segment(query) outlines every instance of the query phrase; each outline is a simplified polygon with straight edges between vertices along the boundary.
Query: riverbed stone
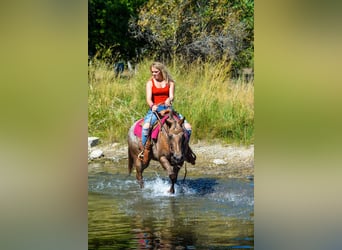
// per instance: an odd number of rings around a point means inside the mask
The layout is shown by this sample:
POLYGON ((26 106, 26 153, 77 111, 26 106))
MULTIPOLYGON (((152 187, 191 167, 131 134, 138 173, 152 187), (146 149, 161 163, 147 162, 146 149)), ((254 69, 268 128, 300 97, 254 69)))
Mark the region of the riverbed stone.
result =
POLYGON ((102 157, 104 156, 103 151, 99 149, 97 149, 92 151, 91 150, 89 157, 90 161, 91 160, 102 157))
POLYGON ((213 163, 217 165, 223 165, 228 163, 222 159, 215 159, 214 158, 213 163))
POLYGON ((97 137, 88 137, 88 147, 93 147, 97 145, 98 145, 99 141, 99 138, 97 137))

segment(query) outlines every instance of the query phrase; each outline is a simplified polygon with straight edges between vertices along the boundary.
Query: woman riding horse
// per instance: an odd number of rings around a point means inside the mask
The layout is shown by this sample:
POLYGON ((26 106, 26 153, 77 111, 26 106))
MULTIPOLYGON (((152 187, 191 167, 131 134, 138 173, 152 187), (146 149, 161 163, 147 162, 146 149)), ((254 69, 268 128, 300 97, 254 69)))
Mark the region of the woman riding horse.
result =
MULTIPOLYGON (((165 66, 159 62, 153 62, 150 67, 152 75, 150 79, 146 84, 146 102, 150 108, 144 118, 144 122, 142 132, 142 150, 138 156, 139 159, 146 163, 148 159, 148 157, 151 147, 148 138, 150 131, 152 125, 156 122, 158 118, 155 112, 160 112, 169 108, 170 108, 174 99, 175 83, 165 66)), ((189 146, 188 143, 190 139, 192 129, 190 124, 185 119, 183 125, 187 133, 187 149, 185 153, 185 160, 192 164, 195 164, 196 157, 189 146)), ((178 114, 180 120, 184 117, 180 114, 178 114)))

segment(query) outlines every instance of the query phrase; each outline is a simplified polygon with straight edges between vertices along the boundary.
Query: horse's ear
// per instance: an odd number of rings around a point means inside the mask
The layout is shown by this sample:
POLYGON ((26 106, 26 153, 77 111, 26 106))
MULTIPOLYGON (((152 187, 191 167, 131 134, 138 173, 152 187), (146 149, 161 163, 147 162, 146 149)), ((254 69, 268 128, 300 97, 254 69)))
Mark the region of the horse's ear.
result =
POLYGON ((178 121, 179 125, 182 126, 185 120, 185 117, 184 117, 178 121))

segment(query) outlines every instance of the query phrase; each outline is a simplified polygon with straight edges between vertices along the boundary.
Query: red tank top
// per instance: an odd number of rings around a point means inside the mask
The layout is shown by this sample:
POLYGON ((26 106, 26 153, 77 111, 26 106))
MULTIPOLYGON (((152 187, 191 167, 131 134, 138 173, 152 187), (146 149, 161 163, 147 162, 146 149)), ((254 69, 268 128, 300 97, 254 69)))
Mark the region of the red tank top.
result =
POLYGON ((152 78, 152 99, 153 103, 158 104, 164 104, 166 100, 169 96, 169 91, 170 85, 168 84, 163 88, 157 88, 154 83, 154 81, 152 78))

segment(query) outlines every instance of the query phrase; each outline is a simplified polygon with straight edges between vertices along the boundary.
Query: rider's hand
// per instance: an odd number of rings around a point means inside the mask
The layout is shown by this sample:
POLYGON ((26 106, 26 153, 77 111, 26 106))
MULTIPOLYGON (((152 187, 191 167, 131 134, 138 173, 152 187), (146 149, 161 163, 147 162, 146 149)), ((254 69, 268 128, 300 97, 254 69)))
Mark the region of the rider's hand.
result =
POLYGON ((168 107, 170 107, 172 104, 169 98, 167 98, 165 102, 165 105, 168 107))
POLYGON ((151 109, 153 112, 157 111, 158 105, 153 105, 151 109))

